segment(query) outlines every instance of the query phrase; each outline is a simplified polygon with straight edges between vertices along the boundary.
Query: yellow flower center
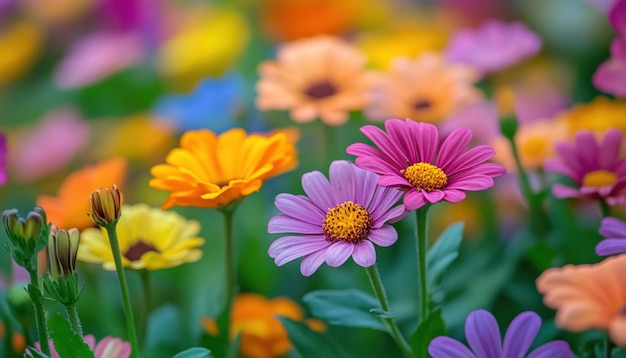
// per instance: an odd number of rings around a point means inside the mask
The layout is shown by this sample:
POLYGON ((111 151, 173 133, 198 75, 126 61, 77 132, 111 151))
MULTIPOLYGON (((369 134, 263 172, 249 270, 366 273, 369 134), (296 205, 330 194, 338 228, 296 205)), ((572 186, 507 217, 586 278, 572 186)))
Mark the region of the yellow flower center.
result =
POLYGON ((333 208, 328 209, 322 227, 327 239, 332 242, 345 241, 352 243, 356 243, 360 242, 369 235, 373 224, 373 219, 367 210, 362 206, 351 201, 347 201, 337 205, 333 208))
POLYGON ((405 179, 416 188, 429 192, 436 189, 440 189, 446 186, 449 180, 443 170, 429 163, 421 162, 412 165, 401 171, 405 179))
POLYGON ((583 186, 589 187, 593 187, 597 188, 609 186, 614 184, 617 180, 617 176, 615 173, 605 170, 598 170, 591 172, 587 173, 583 178, 582 182, 583 186))
POLYGON ((151 244, 143 242, 144 241, 139 240, 125 251, 124 255, 128 260, 133 261, 138 261, 146 253, 150 251, 159 253, 159 251, 156 247, 151 244))

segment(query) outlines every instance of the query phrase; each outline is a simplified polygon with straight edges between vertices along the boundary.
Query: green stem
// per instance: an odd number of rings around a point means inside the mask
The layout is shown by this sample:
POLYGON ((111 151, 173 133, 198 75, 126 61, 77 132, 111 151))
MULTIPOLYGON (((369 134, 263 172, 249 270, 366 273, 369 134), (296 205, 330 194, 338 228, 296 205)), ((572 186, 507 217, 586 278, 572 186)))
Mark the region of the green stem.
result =
POLYGON ((38 337, 40 344, 42 353, 50 356, 49 338, 47 325, 45 317, 45 313, 43 301, 43 292, 40 288, 41 284, 38 273, 37 257, 35 257, 27 269, 30 276, 31 284, 32 287, 29 290, 29 294, 34 306, 34 310, 38 337), (31 291, 37 289, 37 293, 31 291))
POLYGON ((416 210, 416 238, 418 281, 419 293, 420 313, 420 320, 422 321, 426 320, 429 314, 429 296, 427 278, 427 267, 426 263, 427 243, 427 216, 430 205, 426 203, 426 205, 416 210))
POLYGON ((144 300, 144 313, 142 317, 140 336, 140 343, 142 346, 146 344, 145 343, 147 337, 148 325, 149 317, 152 310, 153 305, 152 300, 152 288, 150 276, 150 272, 147 270, 140 270, 140 275, 142 284, 144 300))
POLYGON ((119 283, 122 295, 123 302, 130 344, 132 349, 130 357, 135 358, 139 357, 139 349, 136 331, 130 298, 124 269, 122 262, 115 225, 117 224, 107 225, 106 227, 115 263, 119 283))
MULTIPOLYGON (((381 305, 381 308, 386 312, 390 312, 389 305, 384 287, 378 270, 376 264, 366 268, 366 271, 374 292, 381 305)), ((390 317, 383 318, 383 320, 386 324, 392 337, 403 353, 407 357, 414 357, 413 353, 409 345, 402 335, 394 319, 390 317)))
POLYGON ((612 351, 615 346, 607 334, 606 341, 606 347, 605 354, 606 358, 611 358, 612 354, 612 351))
POLYGON ((599 201, 603 218, 605 218, 611 216, 611 209, 610 205, 604 200, 603 199, 599 200, 599 201))
POLYGON ((220 334, 227 347, 231 346, 229 337, 230 331, 230 320, 232 304, 238 289, 237 284, 236 263, 235 259, 234 240, 232 232, 233 226, 233 221, 236 205, 231 205, 220 210, 223 216, 224 222, 224 235, 225 257, 226 294, 225 307, 218 319, 218 326, 220 334))
POLYGON ((67 316, 71 326, 72 330, 81 337, 83 337, 83 333, 81 323, 79 318, 77 309, 76 304, 68 304, 70 305, 65 305, 65 308, 67 316))

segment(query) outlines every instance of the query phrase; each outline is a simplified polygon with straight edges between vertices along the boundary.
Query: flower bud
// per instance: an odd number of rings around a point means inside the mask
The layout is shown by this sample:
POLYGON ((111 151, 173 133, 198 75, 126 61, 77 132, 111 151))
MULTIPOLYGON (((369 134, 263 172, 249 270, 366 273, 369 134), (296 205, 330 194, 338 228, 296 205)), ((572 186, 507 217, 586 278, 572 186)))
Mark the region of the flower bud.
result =
POLYGON ((10 241, 9 249, 14 260, 23 267, 35 257, 37 253, 45 247, 47 242, 48 228, 45 211, 40 207, 36 207, 33 211, 29 212, 26 218, 21 218, 18 213, 17 209, 5 210, 2 215, 2 220, 5 230, 10 241))
POLYGON ((55 281, 60 276, 65 278, 75 272, 76 268, 76 260, 79 243, 80 232, 75 228, 67 230, 63 229, 59 229, 52 225, 48 243, 48 266, 50 274, 55 281))
POLYGON ((122 195, 117 186, 115 184, 110 188, 101 188, 93 191, 90 196, 89 201, 91 212, 91 218, 95 224, 104 227, 110 225, 115 224, 121 215, 122 195))

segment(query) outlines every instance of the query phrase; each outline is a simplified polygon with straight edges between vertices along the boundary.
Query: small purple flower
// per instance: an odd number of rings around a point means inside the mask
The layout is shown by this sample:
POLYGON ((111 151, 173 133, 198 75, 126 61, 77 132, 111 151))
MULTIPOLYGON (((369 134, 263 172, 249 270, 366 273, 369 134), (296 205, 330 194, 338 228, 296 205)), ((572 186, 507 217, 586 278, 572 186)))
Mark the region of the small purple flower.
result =
POLYGON ((607 217, 602 220, 599 232, 605 239, 600 242, 595 248, 597 255, 601 256, 618 255, 616 254, 626 253, 626 222, 613 217, 607 217))
POLYGON ((586 198, 595 200, 604 199, 608 204, 613 205, 624 202, 626 198, 626 159, 620 157, 620 150, 623 136, 621 131, 612 128, 606 134, 602 141, 598 144, 593 133, 585 131, 579 132, 576 136, 574 143, 559 143, 554 147, 561 158, 547 159, 543 167, 547 170, 561 174, 569 178, 574 182, 573 186, 558 184, 553 185, 552 190, 554 196, 558 198, 586 198))
POLYGON ((278 266, 304 256, 300 268, 303 276, 310 276, 325 262, 332 267, 340 267, 350 256, 359 266, 368 267, 376 263, 376 253, 373 243, 385 247, 394 244, 398 238, 396 230, 385 222, 394 222, 404 217, 406 213, 402 205, 392 207, 402 196, 402 191, 377 186, 378 175, 358 168, 348 161, 333 161, 330 166, 329 181, 322 173, 315 171, 302 175, 302 185, 306 195, 279 194, 274 201, 281 213, 271 218, 268 225, 268 233, 294 233, 299 235, 293 236, 284 236, 273 242, 268 251, 269 256, 273 258, 278 266))
POLYGON ((477 29, 461 29, 453 35, 446 49, 446 55, 449 61, 466 64, 472 66, 484 74, 492 73, 504 69, 538 53, 542 46, 540 38, 526 27, 523 23, 517 22, 508 24, 500 21, 490 20, 477 29))
POLYGON ((7 154, 7 144, 5 135, 2 133, 0 133, 0 185, 4 185, 8 180, 8 175, 6 170, 7 154))
POLYGON ((360 129, 378 148, 362 143, 351 144, 347 149, 347 153, 356 156, 356 166, 380 174, 379 185, 401 189, 406 192, 404 203, 406 210, 414 210, 443 200, 454 203, 464 200, 466 196, 465 191, 478 191, 488 189, 494 185, 493 177, 503 176, 507 172, 501 165, 485 162, 494 156, 495 151, 487 145, 481 145, 465 150, 473 136, 471 130, 464 128, 456 128, 445 139, 441 139, 437 127, 431 124, 410 120, 389 119, 385 121, 385 132, 376 126, 368 125, 360 129))
POLYGON ((535 312, 527 311, 520 314, 512 321, 507 330, 502 343, 501 333, 496 320, 490 312, 480 309, 469 314, 465 323, 465 334, 470 348, 451 338, 443 336, 437 337, 429 343, 428 352, 435 358, 562 358, 571 358, 575 357, 568 344, 564 341, 558 340, 544 344, 526 355, 536 336, 541 326, 541 319, 535 312))

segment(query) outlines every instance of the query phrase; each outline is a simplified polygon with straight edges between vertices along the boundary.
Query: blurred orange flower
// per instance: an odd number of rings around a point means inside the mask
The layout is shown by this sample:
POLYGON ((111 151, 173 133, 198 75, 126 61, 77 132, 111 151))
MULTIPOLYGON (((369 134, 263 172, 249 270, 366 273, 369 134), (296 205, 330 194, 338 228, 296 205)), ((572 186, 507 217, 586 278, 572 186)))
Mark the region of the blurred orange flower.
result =
MULTIPOLYGON (((233 339, 237 334, 241 334, 240 350, 243 355, 252 358, 268 358, 284 356, 292 347, 286 331, 276 316, 281 316, 300 321, 304 319, 304 313, 300 306, 290 299, 285 297, 279 297, 269 300, 263 296, 253 293, 242 293, 237 296, 233 303, 231 315, 231 330, 230 335, 233 339)), ((212 335, 217 333, 214 321, 209 318, 203 318, 202 323, 205 329, 212 335)), ((325 324, 318 320, 306 320, 312 329, 320 331, 325 329, 325 324)))
POLYGON ((89 203, 89 197, 93 190, 114 185, 122 186, 126 176, 127 162, 122 158, 114 158, 104 161, 102 161, 92 166, 87 166, 69 175, 61 185, 56 196, 40 196, 37 200, 37 204, 45 209, 49 221, 58 227, 67 228, 77 227, 80 230, 94 226, 93 222, 86 214, 90 212, 89 203))
POLYGON ((626 346, 626 291, 626 283, 622 277, 626 269, 626 254, 608 258, 598 264, 588 265, 567 265, 562 268, 552 268, 545 271, 536 281, 538 291, 544 295, 543 300, 544 304, 557 310, 556 325, 561 328, 575 332, 580 332, 590 329, 600 329, 607 330, 611 340, 619 346, 626 346))
POLYGON ((366 116, 373 120, 384 120, 390 118, 410 118, 416 121, 434 123, 438 122, 450 116, 461 107, 480 98, 480 93, 472 86, 478 79, 477 73, 469 67, 449 64, 438 54, 430 52, 415 58, 398 57, 394 59, 388 72, 379 76, 376 80, 371 93, 371 101, 366 110, 366 116))
POLYGON ((356 48, 339 38, 326 36, 312 38, 295 41, 282 46, 278 52, 276 61, 268 61, 261 64, 259 70, 261 77, 257 85, 258 97, 256 103, 260 110, 281 109, 290 109, 290 115, 295 122, 311 122, 318 116, 325 124, 338 125, 345 123, 348 118, 348 111, 362 109, 366 102, 366 93, 371 83, 370 74, 365 71, 366 57, 356 48))
POLYGON ((273 135, 248 134, 242 129, 234 128, 218 136, 209 130, 188 131, 181 138, 180 147, 172 150, 166 157, 166 163, 152 167, 151 174, 155 177, 148 183, 153 188, 170 191, 170 194, 162 206, 164 210, 176 205, 215 208, 219 208, 259 190, 265 180, 295 168, 297 164, 296 150, 294 144, 285 132, 275 131, 273 135))

